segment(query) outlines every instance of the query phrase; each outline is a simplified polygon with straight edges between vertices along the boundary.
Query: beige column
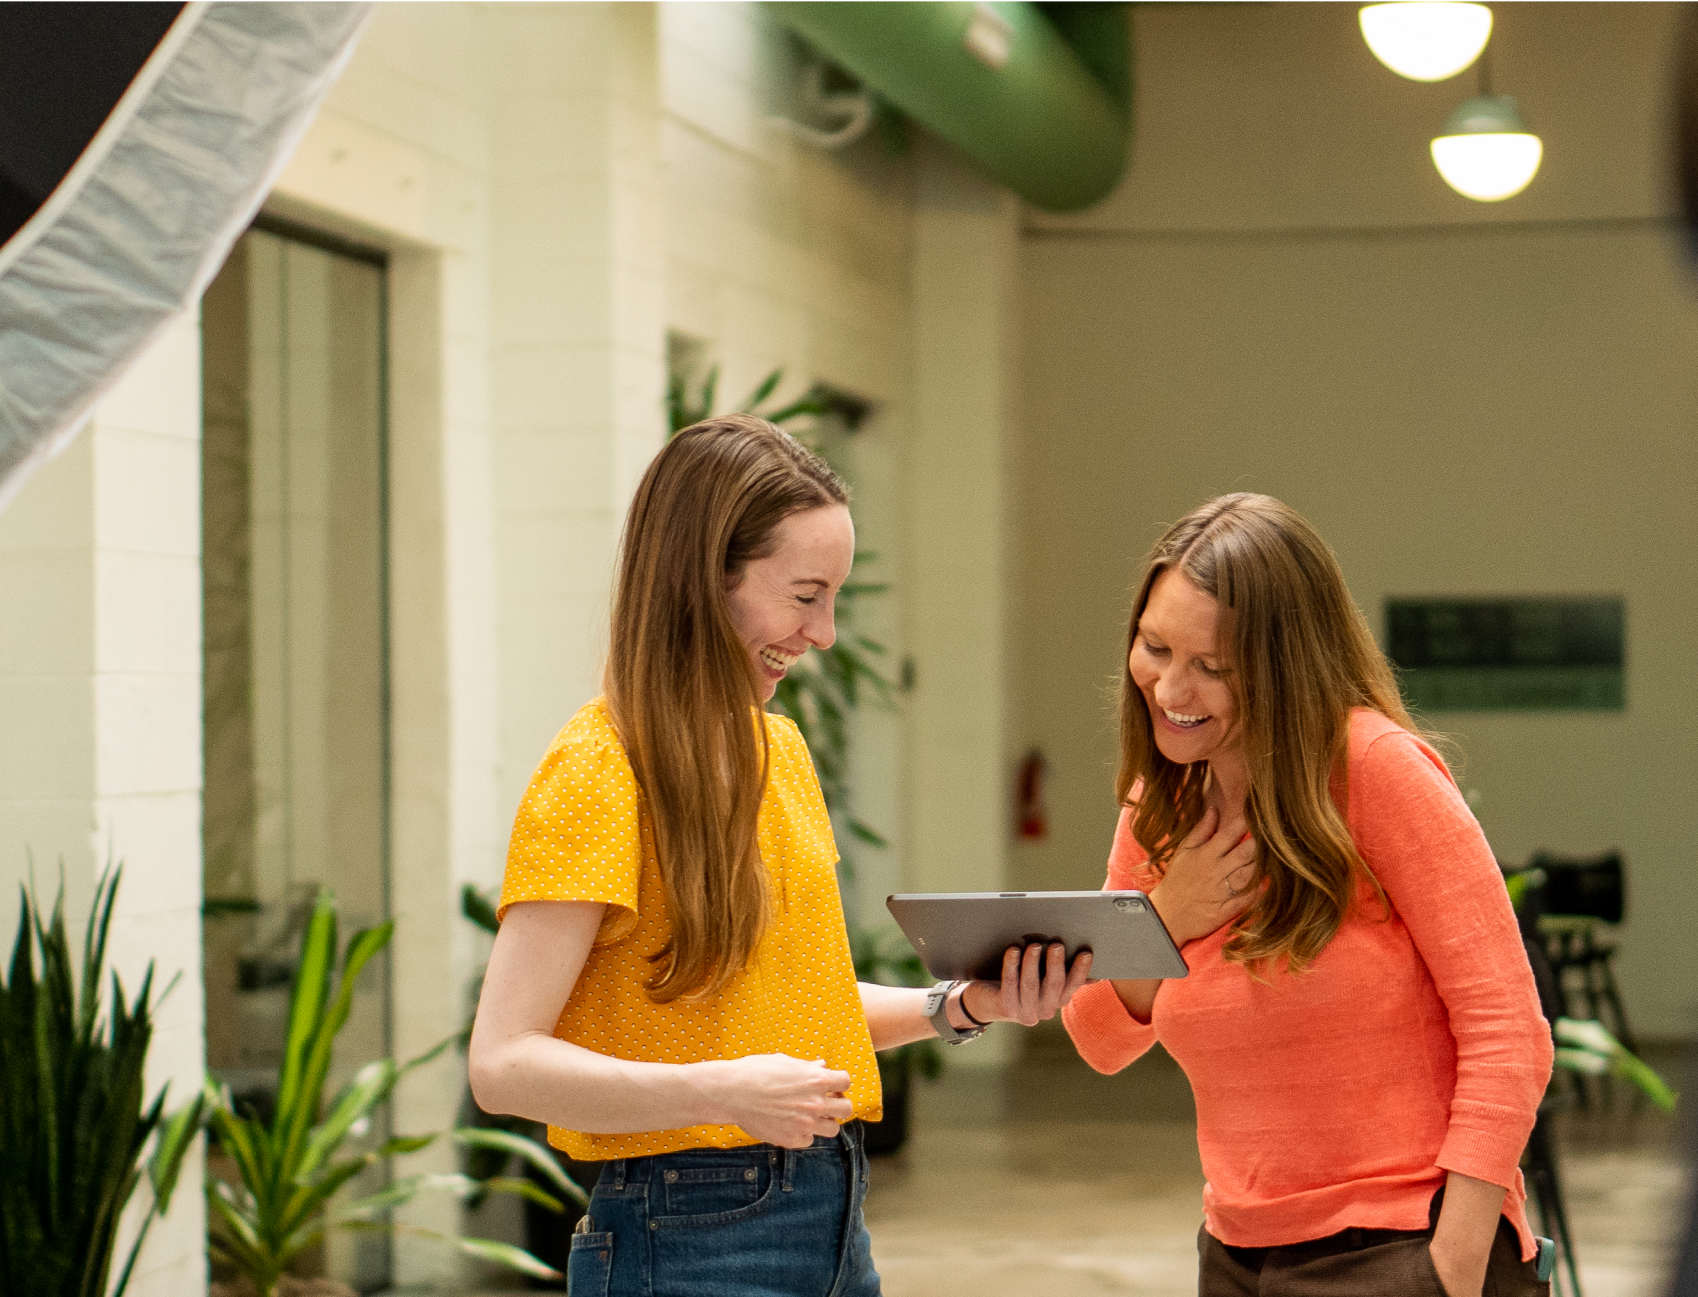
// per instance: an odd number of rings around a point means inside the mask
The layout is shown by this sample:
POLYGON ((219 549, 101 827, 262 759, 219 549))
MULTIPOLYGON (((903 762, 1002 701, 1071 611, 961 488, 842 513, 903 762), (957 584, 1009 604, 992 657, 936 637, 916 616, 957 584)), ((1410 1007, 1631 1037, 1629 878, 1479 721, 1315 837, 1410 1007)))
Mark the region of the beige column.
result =
MULTIPOLYGON (((907 700, 910 786, 909 885, 917 891, 999 890, 1004 884, 1010 827, 1008 755, 1005 751, 1009 680, 1006 626, 1009 619, 1007 461, 1013 406, 1011 341, 1019 206, 1012 196, 970 170, 955 152, 927 138, 917 150, 913 264, 913 430, 906 487, 908 518, 903 584, 907 639, 915 664, 914 690, 907 700)), ((994 1032, 989 1040, 952 1058, 964 1064, 999 1062, 1009 1041, 994 1032)))
POLYGON ((556 730, 597 691, 607 629, 607 605, 618 533, 631 492, 663 438, 664 351, 662 201, 658 23, 654 4, 493 5, 500 93, 492 95, 492 406, 495 429, 496 584, 500 671, 498 797, 509 811, 556 730))
MULTIPOLYGON (((199 475, 200 375, 198 323, 191 317, 174 326, 131 371, 64 454, 43 468, 0 518, 0 892, 10 897, 33 870, 44 904, 50 905, 63 868, 73 941, 79 941, 97 879, 109 859, 124 866, 108 959, 132 995, 151 959, 157 988, 180 978, 159 1009, 147 1067, 148 1095, 169 1081, 173 1107, 199 1090, 204 1067, 201 955, 201 708, 199 475)), ((154 1226, 129 1291, 136 1297, 191 1297, 206 1290, 202 1162, 198 1149, 185 1167, 170 1217, 154 1226)), ((148 1191, 142 1187, 125 1221, 124 1240, 131 1238, 148 1191)), ((1 938, 9 950, 14 931, 9 916, 1 938)))

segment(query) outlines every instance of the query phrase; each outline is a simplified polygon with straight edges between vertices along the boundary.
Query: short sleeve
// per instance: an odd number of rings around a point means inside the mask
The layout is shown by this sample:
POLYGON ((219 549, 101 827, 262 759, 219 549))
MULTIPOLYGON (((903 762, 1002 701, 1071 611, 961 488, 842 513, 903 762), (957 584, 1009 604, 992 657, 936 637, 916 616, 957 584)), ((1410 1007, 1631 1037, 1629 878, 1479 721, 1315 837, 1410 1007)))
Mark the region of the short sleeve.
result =
POLYGON ((643 849, 637 784, 628 760, 617 743, 602 737, 567 733, 557 740, 532 777, 517 812, 509 846, 498 916, 512 904, 536 900, 598 902, 608 906, 595 944, 618 941, 636 926, 643 849))

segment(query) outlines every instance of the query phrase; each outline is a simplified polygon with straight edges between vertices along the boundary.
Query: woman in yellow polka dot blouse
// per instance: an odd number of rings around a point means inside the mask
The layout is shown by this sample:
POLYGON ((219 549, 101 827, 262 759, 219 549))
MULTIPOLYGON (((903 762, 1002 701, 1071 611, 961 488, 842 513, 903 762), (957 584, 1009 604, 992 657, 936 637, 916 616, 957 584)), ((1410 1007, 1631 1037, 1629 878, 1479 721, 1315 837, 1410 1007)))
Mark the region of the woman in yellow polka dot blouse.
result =
POLYGON ((1000 983, 961 983, 943 993, 856 983, 836 884, 834 839, 810 756, 792 721, 764 713, 780 679, 807 650, 834 642, 833 600, 850 571, 855 543, 844 485, 823 461, 768 422, 734 414, 681 431, 648 467, 626 519, 603 696, 582 708, 559 734, 530 782, 513 827, 496 940, 469 1049, 472 1088, 483 1108, 548 1122, 550 1141, 576 1158, 605 1163, 585 1222, 573 1239, 568 1279, 572 1294, 867 1297, 880 1291, 861 1214, 866 1162, 853 1119, 879 1120, 882 1102, 874 1052, 934 1035, 964 1039, 992 1020, 1035 1023, 1062 1008, 1088 974, 1088 957, 1065 970, 1060 947, 1009 951, 1000 983))

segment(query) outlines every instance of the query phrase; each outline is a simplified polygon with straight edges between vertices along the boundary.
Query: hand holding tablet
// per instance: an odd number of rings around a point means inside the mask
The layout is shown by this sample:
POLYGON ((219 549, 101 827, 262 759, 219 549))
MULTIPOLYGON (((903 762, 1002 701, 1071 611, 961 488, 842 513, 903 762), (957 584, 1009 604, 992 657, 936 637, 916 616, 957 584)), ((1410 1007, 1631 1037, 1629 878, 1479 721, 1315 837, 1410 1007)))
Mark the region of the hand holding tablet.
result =
POLYGON ((886 904, 932 976, 942 979, 1000 980, 1009 971, 1005 961, 1019 959, 1018 948, 1062 944, 1068 963, 1087 949, 1094 956, 1088 973, 1092 979, 1184 978, 1189 970, 1146 895, 1137 891, 1093 892, 1020 892, 892 895, 886 904))

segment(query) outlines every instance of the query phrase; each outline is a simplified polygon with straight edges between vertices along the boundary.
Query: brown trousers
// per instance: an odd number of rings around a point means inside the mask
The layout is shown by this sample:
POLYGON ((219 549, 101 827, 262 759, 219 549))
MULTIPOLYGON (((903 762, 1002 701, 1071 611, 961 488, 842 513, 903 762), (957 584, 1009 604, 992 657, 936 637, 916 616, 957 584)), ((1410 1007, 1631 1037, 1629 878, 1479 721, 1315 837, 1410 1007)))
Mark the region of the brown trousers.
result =
MULTIPOLYGON (((1351 1228, 1321 1239, 1278 1247, 1246 1248, 1227 1246, 1204 1230, 1199 1230, 1199 1297, 1448 1297, 1428 1253, 1432 1230, 1410 1231, 1351 1228)), ((1483 1297, 1550 1297, 1550 1284, 1536 1279, 1536 1262, 1521 1260, 1519 1238, 1507 1220, 1500 1219, 1484 1285, 1483 1297)))

